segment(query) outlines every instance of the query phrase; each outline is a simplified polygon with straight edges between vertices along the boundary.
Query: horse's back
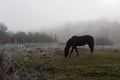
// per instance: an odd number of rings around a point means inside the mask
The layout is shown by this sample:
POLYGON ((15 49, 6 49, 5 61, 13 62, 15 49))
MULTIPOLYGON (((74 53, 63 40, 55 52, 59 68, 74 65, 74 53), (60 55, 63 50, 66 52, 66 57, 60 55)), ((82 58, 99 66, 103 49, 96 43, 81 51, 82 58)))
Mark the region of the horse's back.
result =
POLYGON ((89 35, 86 35, 82 36, 72 36, 71 40, 72 39, 77 39, 75 40, 79 39, 77 40, 83 40, 94 39, 93 36, 89 35))
POLYGON ((93 44, 94 43, 94 39, 93 36, 89 35, 86 35, 82 36, 72 36, 71 40, 72 40, 73 43, 81 45, 89 44, 93 44))

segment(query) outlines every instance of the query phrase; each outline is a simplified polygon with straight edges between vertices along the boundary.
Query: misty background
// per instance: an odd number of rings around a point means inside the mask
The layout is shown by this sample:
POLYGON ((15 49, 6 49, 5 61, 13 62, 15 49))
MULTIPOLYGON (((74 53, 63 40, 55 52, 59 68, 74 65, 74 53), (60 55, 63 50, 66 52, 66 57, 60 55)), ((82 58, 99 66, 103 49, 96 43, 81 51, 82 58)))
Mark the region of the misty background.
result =
POLYGON ((6 43, 11 42, 16 43, 16 41, 20 43, 24 43, 29 42, 29 43, 34 42, 34 43, 39 42, 66 42, 71 36, 76 35, 80 35, 78 36, 85 35, 93 35, 97 44, 107 45, 111 45, 115 44, 116 45, 120 45, 120 34, 119 36, 120 28, 120 1, 118 0, 43 0, 16 0, 0 0, 0 29, 1 43, 6 43))

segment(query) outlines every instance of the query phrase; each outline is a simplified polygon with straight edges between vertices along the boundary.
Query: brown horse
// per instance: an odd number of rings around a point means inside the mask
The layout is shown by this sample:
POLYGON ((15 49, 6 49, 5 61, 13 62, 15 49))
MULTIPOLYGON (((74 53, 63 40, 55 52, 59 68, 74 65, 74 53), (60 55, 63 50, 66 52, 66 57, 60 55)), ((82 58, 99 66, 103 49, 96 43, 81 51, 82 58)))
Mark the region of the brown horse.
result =
POLYGON ((88 35, 83 35, 85 36, 72 36, 66 43, 66 45, 64 51, 64 55, 66 58, 69 54, 69 49, 72 45, 72 49, 70 55, 70 57, 74 49, 76 50, 77 56, 79 56, 78 53, 77 46, 84 46, 86 43, 89 47, 91 52, 92 53, 94 49, 94 38, 92 36, 88 35))

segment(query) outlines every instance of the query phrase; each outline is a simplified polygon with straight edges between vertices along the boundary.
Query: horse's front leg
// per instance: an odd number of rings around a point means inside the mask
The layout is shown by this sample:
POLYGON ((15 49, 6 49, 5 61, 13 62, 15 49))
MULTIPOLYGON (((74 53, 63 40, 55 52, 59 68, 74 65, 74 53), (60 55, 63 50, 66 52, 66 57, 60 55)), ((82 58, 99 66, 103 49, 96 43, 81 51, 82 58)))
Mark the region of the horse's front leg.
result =
POLYGON ((77 54, 77 58, 79 56, 77 48, 77 45, 75 48, 77 54))
POLYGON ((71 55, 74 49, 73 45, 69 56, 70 58, 71 56, 71 55))

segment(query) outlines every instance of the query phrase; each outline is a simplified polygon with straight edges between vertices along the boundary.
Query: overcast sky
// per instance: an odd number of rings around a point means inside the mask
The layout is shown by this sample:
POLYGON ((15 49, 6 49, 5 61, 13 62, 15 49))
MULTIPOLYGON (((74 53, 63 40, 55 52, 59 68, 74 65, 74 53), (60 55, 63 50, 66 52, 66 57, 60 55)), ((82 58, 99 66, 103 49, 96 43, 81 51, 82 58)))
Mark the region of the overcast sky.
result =
POLYGON ((63 23, 67 21, 74 22, 78 22, 82 20, 90 20, 102 18, 105 18, 113 20, 120 20, 120 0, 0 0, 0 22, 1 22, 7 25, 9 30, 16 31, 22 30, 25 31, 40 30, 44 30, 48 28, 55 28, 51 26, 57 26, 55 25, 59 24, 63 23))

